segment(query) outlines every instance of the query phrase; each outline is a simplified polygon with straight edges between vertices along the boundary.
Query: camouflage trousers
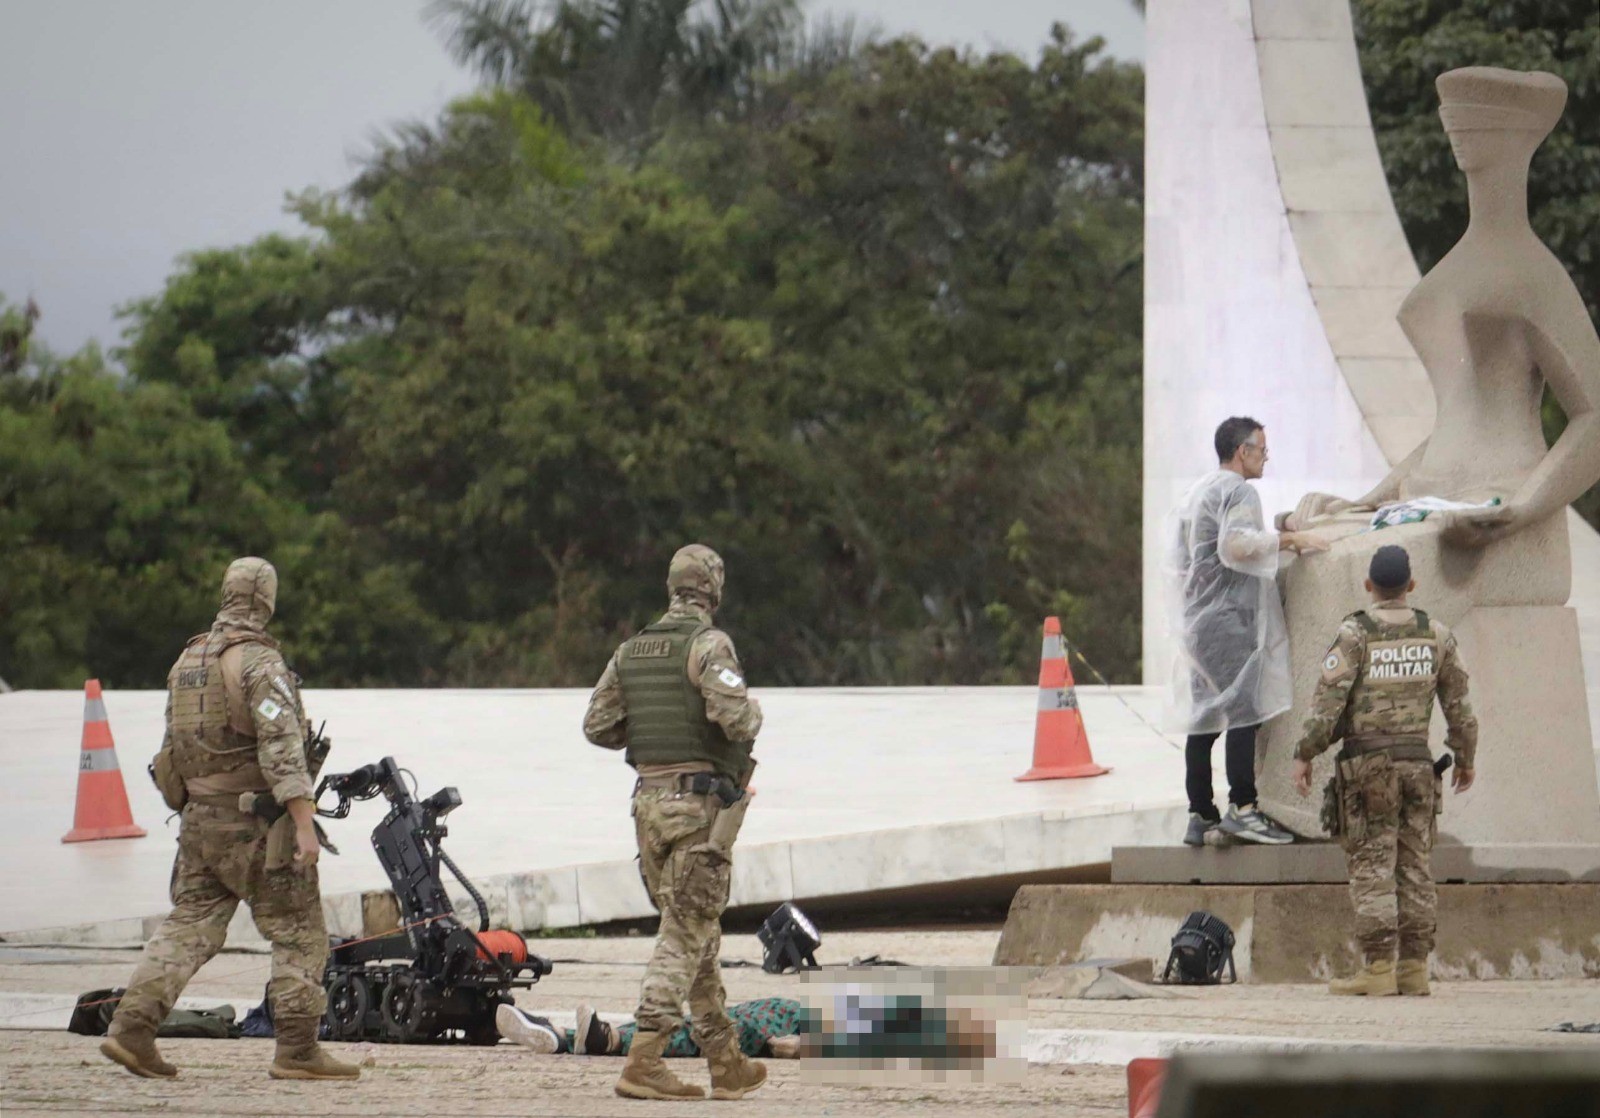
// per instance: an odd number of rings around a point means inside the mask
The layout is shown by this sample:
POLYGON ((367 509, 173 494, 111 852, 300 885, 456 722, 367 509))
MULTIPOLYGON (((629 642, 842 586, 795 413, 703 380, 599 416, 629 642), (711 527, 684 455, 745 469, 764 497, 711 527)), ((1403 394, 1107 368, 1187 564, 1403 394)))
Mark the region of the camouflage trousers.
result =
POLYGON ((326 1004, 322 978, 329 948, 315 868, 266 869, 268 823, 234 809, 191 802, 184 807, 171 889, 172 910, 149 941, 111 1022, 110 1033, 153 1031, 162 1023, 192 976, 222 948, 230 921, 241 900, 248 904, 256 926, 273 947, 271 978, 267 990, 275 1020, 322 1016, 326 1004))
POLYGON ((688 1004, 690 1033, 702 1052, 715 1051, 734 1041, 734 1026, 727 1013, 720 971, 721 915, 730 894, 732 833, 712 842, 712 828, 721 804, 714 797, 647 788, 634 795, 633 808, 642 877, 660 917, 659 931, 643 982, 636 1020, 640 1030, 669 1033, 685 1023, 684 1004, 688 1004))
POLYGON ((1426 960, 1433 948, 1437 921, 1437 894, 1429 859, 1435 835, 1436 777, 1426 761, 1395 761, 1381 752, 1349 761, 1342 789, 1344 830, 1341 840, 1348 858, 1349 887, 1354 908, 1357 939, 1368 963, 1399 957, 1403 959, 1426 960))

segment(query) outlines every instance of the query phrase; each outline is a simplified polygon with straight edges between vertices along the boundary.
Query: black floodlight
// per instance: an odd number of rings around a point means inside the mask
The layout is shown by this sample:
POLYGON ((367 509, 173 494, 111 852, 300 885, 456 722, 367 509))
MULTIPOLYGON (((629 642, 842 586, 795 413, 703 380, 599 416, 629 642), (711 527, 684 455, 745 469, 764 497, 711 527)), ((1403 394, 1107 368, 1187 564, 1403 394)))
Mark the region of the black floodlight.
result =
POLYGON ((762 969, 769 974, 782 974, 792 969, 796 971, 807 968, 817 968, 814 951, 821 943, 820 933, 810 919, 792 903, 786 902, 773 912, 758 930, 757 936, 765 950, 762 969))
POLYGON ((1233 957, 1235 936, 1230 927, 1219 918, 1205 911, 1196 911, 1189 915, 1171 940, 1172 948, 1163 976, 1163 982, 1191 985, 1215 985, 1221 982, 1224 969, 1229 972, 1229 981, 1238 982, 1233 957))
POLYGON ((448 786, 440 789, 425 801, 425 805, 431 809, 437 817, 443 817, 462 805, 462 799, 456 787, 448 786))

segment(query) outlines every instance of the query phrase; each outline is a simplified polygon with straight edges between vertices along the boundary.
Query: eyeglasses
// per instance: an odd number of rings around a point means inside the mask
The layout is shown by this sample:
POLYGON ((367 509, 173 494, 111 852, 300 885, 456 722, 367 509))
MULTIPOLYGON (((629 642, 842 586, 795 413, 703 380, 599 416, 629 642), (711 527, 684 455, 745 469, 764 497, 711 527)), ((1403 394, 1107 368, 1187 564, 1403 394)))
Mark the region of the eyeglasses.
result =
POLYGON ((1267 452, 1266 447, 1260 444, 1247 441, 1241 444, 1242 448, 1250 449, 1259 452, 1264 456, 1267 452))

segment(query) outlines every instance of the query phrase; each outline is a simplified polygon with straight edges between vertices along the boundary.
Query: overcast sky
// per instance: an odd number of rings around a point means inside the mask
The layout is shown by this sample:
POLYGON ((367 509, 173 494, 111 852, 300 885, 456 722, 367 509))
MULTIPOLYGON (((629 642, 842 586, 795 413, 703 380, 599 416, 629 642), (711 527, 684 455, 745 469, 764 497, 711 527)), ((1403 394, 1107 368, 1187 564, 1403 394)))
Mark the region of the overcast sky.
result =
MULTIPOLYGON (((0 294, 17 302, 33 294, 44 312, 38 331, 53 349, 69 352, 91 338, 113 346, 121 337, 113 307, 159 290, 180 252, 240 243, 270 231, 297 228, 282 209, 286 192, 343 185, 373 133, 398 120, 431 115, 474 82, 453 64, 424 20, 420 0, 0 0, 0 284, 0 294)), ((1056 19, 1083 37, 1100 34, 1119 58, 1143 58, 1143 21, 1126 0, 816 0, 812 10, 856 15, 891 34, 908 31, 931 41, 1010 49, 1031 57, 1056 19)))

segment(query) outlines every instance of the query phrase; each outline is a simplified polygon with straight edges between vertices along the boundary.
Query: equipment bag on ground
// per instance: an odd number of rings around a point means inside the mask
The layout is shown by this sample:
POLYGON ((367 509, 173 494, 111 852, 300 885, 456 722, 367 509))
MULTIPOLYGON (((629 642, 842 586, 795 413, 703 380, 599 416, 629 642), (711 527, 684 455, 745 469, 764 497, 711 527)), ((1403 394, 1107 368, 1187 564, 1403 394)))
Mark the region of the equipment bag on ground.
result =
MULTIPOLYGON (((191 1010, 175 1009, 169 1014, 157 1032, 158 1038, 234 1039, 240 1036, 240 1029, 235 1023, 236 1012, 231 1005, 223 1005, 214 1010, 191 1010)), ((112 1016, 126 988, 111 988, 85 992, 77 1001, 68 1025, 68 1031, 79 1035, 92 1036, 105 1036, 112 1016)))

